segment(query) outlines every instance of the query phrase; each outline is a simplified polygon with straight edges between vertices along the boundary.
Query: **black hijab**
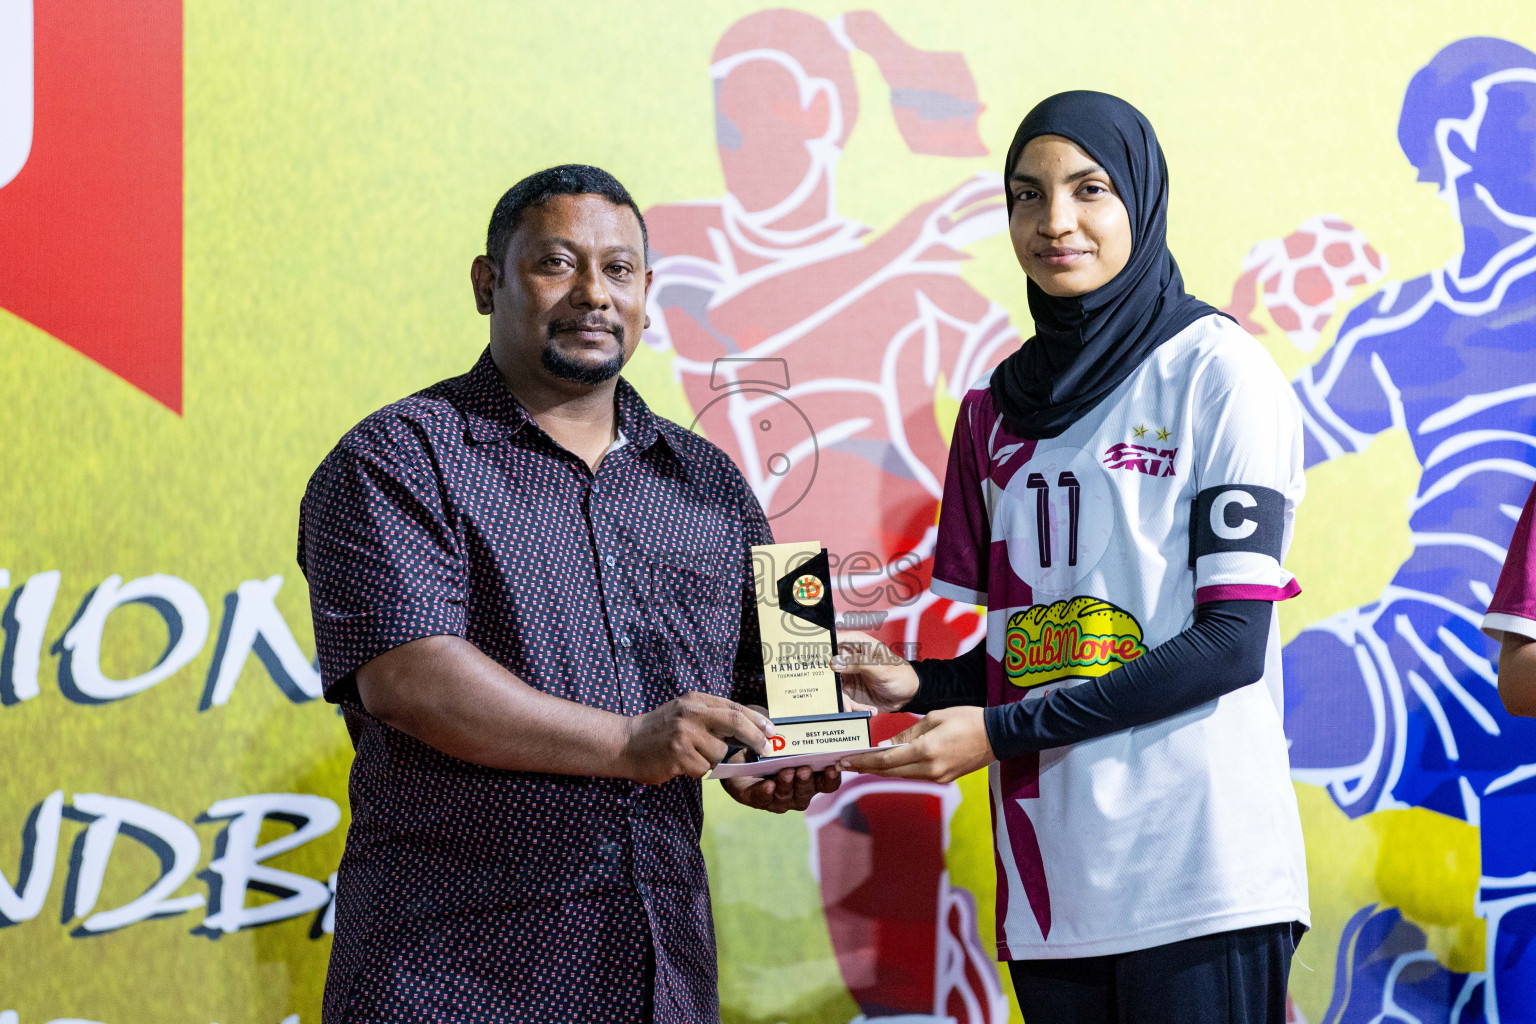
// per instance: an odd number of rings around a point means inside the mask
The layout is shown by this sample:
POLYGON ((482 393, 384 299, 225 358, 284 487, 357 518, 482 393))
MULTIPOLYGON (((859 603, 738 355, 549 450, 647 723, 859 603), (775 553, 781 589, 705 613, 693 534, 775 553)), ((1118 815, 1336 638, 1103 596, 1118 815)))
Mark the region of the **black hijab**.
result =
MULTIPOLYGON (((1218 311, 1188 294, 1166 241, 1167 171, 1164 155, 1149 121, 1129 103, 1104 93, 1072 90, 1043 99, 1022 121, 1008 151, 1004 174, 1007 183, 1027 142, 1046 133, 1063 137, 1079 145, 1106 170, 1129 215, 1133 246, 1126 266, 1110 281, 1087 295, 1070 298, 1050 297, 1031 280, 1027 285, 1029 306, 1037 334, 994 370, 989 389, 1012 431, 1027 439, 1055 438, 1100 403, 1160 345, 1196 320, 1218 311)), ((1006 192, 1010 218, 1015 201, 1011 186, 1006 192)))

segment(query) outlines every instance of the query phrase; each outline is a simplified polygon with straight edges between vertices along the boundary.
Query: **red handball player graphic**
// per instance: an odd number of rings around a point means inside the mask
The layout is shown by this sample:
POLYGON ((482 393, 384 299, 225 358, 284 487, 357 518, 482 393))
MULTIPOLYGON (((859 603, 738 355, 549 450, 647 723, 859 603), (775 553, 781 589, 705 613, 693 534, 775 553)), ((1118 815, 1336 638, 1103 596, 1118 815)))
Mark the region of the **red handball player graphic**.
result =
POLYGON ((812 835, 811 867, 820 884, 825 912, 841 975, 865 1018, 952 1024, 1003 1024, 1010 1010, 992 959, 977 939, 975 902, 969 891, 949 885, 944 859, 950 820, 959 803, 958 786, 857 775, 845 781, 837 793, 817 796, 805 816, 812 835))
MULTIPOLYGON (((999 175, 979 175, 912 210, 881 235, 837 212, 837 165, 860 111, 850 52, 870 54, 886 79, 898 130, 913 153, 960 157, 985 156, 975 125, 982 106, 962 55, 914 50, 871 11, 824 21, 794 10, 766 10, 745 17, 726 30, 712 57, 717 144, 728 191, 720 198, 664 205, 647 211, 654 274, 647 343, 670 352, 701 431, 734 456, 770 517, 779 540, 821 540, 833 558, 833 591, 840 613, 889 612, 883 639, 946 657, 980 639, 985 626, 973 610, 926 594, 950 422, 966 387, 1019 343, 1006 313, 959 277, 967 245, 1007 230, 999 175)), ((811 806, 812 858, 843 979, 867 1018, 997 1024, 1008 1017, 995 966, 978 937, 971 894, 948 884, 944 856, 959 787, 860 776, 811 806)), ((902 727, 877 720, 876 731, 887 737, 902 727)))
POLYGON ((857 12, 826 22, 795 10, 767 10, 745 17, 726 30, 713 55, 716 137, 728 192, 721 198, 663 205, 646 211, 655 273, 648 344, 675 353, 674 365, 705 435, 734 455, 784 540, 821 540, 832 554, 838 610, 890 612, 883 635, 890 643, 921 643, 934 657, 951 655, 984 631, 975 612, 925 594, 946 454, 948 421, 965 387, 1018 343, 1005 311, 960 279, 965 246, 1007 229, 999 176, 982 174, 913 210, 879 236, 837 212, 837 162, 860 111, 849 51, 870 53, 886 77, 898 128, 914 153, 966 157, 986 154, 974 127, 981 108, 970 71, 960 54, 923 52, 906 45, 875 13, 857 12))

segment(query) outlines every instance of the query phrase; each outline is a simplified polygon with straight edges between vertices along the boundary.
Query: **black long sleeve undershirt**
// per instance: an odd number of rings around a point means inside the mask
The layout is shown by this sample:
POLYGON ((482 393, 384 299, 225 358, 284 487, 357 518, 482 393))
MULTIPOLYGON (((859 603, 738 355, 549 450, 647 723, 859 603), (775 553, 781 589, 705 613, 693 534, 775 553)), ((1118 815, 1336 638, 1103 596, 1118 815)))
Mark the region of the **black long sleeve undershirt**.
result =
MULTIPOLYGON (((1018 701, 985 709, 985 724, 993 752, 1000 758, 1083 741, 1166 718, 1198 706, 1262 678, 1273 604, 1267 601, 1229 600, 1197 605, 1192 626, 1140 658, 1096 679, 1056 690, 1043 699, 1018 701)), ((917 695, 903 710, 921 713, 958 705, 986 705, 985 641, 956 658, 913 661, 920 683, 917 695)))
POLYGON ((920 714, 955 706, 986 706, 986 642, 984 638, 969 650, 951 659, 920 659, 911 663, 919 678, 919 687, 915 697, 901 710, 920 714))

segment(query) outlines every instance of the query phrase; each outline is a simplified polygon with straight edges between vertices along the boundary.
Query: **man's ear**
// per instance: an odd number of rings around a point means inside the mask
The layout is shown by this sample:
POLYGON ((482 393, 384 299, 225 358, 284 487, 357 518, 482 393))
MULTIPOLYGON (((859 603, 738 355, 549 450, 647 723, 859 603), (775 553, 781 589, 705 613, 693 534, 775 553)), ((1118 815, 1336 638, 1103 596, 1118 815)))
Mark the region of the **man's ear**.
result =
POLYGON ((471 267, 471 282, 475 298, 477 311, 483 315, 488 315, 494 311, 493 294, 498 281, 498 269, 488 256, 480 255, 474 258, 471 267))
MULTIPOLYGON (((648 306, 649 293, 653 282, 653 271, 651 267, 647 266, 645 272, 643 297, 648 306)), ((647 311, 643 325, 643 329, 649 329, 651 325, 651 320, 647 311)))

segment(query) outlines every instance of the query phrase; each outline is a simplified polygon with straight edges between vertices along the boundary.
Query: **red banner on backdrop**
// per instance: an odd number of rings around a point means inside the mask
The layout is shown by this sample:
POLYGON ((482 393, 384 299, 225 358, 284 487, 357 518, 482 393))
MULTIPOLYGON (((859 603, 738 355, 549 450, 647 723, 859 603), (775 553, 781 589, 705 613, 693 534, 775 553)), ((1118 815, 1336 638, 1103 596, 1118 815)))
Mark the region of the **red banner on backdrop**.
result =
POLYGON ((182 0, 37 0, 33 7, 33 132, 26 163, 0 194, 0 306, 27 320, 179 413, 182 408, 182 191, 183 171, 182 0))

